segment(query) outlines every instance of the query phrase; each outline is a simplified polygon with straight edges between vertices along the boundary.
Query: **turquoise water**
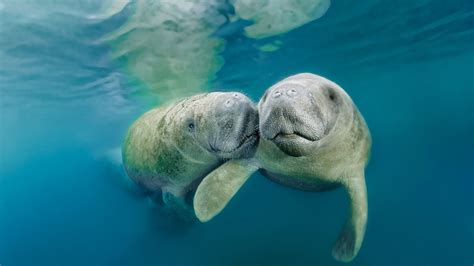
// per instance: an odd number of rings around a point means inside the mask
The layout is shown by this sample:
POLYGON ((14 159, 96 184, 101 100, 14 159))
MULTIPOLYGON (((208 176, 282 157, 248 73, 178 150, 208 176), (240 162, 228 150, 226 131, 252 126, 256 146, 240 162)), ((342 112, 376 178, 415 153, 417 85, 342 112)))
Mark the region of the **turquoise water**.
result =
POLYGON ((285 77, 300 72, 312 72, 325 76, 341 85, 352 97, 367 121, 373 137, 372 158, 366 170, 369 199, 369 220, 365 239, 359 254, 350 265, 473 265, 474 258, 474 1, 354 1, 334 1, 311 7, 304 1, 281 1, 277 9, 257 0, 249 9, 245 1, 197 1, 191 2, 155 1, 0 1, 0 262, 1 266, 18 265, 344 265, 331 258, 331 248, 345 219, 348 206, 343 189, 322 193, 303 192, 280 186, 255 174, 221 214, 208 223, 189 227, 170 223, 161 210, 127 185, 118 166, 110 158, 111 150, 120 146, 127 128, 141 113, 155 105, 190 94, 215 90, 240 90, 257 101, 268 87, 285 77), (296 19, 280 13, 281 8, 293 8, 296 19))

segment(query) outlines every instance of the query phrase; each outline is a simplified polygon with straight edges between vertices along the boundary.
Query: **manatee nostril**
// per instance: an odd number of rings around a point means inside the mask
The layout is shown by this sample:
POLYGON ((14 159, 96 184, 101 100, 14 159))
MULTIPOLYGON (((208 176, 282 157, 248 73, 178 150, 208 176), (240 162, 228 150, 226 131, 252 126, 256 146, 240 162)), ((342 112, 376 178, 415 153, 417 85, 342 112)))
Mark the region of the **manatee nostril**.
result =
POLYGON ((273 98, 277 98, 281 96, 283 94, 278 90, 273 93, 273 98))
POLYGON ((225 101, 224 105, 227 107, 232 107, 234 105, 234 101, 230 99, 229 99, 225 101))
POLYGON ((233 96, 235 98, 240 98, 240 95, 238 93, 234 93, 233 96))
POLYGON ((291 90, 287 90, 287 95, 291 97, 297 95, 297 91, 294 89, 289 89, 291 90))

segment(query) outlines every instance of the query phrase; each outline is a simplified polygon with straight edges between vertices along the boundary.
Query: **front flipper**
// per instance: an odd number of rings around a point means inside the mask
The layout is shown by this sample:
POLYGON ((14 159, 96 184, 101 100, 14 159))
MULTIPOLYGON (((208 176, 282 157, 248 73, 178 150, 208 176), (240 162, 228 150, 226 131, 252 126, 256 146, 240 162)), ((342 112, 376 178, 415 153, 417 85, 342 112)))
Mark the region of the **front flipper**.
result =
POLYGON ((222 211, 222 210, 245 182, 254 172, 258 170, 258 167, 249 160, 230 160, 206 176, 198 187, 195 194, 193 203, 196 216, 202 222, 208 221, 222 211))
POLYGON ((349 196, 350 206, 350 214, 342 231, 332 251, 332 255, 337 261, 348 262, 354 259, 360 248, 364 237, 366 226, 368 209, 366 187, 364 174, 362 173, 354 177, 345 179, 343 183, 349 196))

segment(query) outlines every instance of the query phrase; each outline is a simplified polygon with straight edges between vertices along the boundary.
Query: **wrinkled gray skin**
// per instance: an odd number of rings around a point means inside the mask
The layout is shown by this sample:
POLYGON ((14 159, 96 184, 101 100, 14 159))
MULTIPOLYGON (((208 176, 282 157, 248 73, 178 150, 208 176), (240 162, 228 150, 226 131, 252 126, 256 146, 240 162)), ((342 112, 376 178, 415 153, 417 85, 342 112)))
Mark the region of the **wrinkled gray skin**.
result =
POLYGON ((255 151, 258 135, 258 113, 253 103, 243 94, 234 92, 230 93, 214 92, 190 97, 171 105, 153 109, 144 114, 129 128, 122 150, 124 164, 128 177, 151 192, 162 191, 163 202, 180 216, 188 220, 194 218, 194 211, 186 200, 186 195, 193 192, 205 176, 229 159, 251 157, 255 151))
POLYGON ((230 162, 222 167, 225 171, 215 171, 206 178, 205 182, 196 192, 194 203, 197 217, 204 222, 219 213, 228 201, 227 194, 231 198, 253 172, 260 168, 261 172, 270 179, 286 186, 307 191, 324 191, 343 186, 348 193, 350 202, 350 213, 345 225, 333 249, 333 255, 337 260, 347 262, 352 260, 358 253, 364 236, 367 218, 367 201, 364 170, 369 158, 371 139, 368 128, 362 116, 350 98, 340 86, 324 78, 310 73, 303 73, 286 78, 269 88, 258 104, 260 138, 255 158, 230 162), (231 184, 227 175, 231 175, 233 179, 242 181, 236 184, 231 184), (219 195, 219 198, 210 198, 206 195, 219 195))

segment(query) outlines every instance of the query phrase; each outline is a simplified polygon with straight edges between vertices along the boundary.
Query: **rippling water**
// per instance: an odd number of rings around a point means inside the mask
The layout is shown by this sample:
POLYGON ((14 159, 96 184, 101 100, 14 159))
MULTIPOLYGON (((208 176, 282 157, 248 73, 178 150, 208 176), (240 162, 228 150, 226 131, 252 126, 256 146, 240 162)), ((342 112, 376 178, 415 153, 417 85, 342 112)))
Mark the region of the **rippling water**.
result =
POLYGON ((282 187, 256 174, 223 212, 211 222, 187 228, 170 225, 159 209, 127 187, 120 171, 108 158, 109 151, 121 145, 125 131, 134 119, 152 106, 198 92, 217 90, 240 90, 257 101, 268 87, 284 77, 300 72, 319 73, 339 83, 352 97, 368 122, 374 141, 371 161, 367 169, 369 197, 369 222, 363 247, 352 265, 472 265, 474 245, 474 69, 474 1, 383 1, 272 1, 219 0, 173 1, 26 1, 0 0, 0 265, 340 265, 330 257, 331 247, 345 218, 347 206, 344 192, 340 190, 324 193, 307 193, 282 187))

